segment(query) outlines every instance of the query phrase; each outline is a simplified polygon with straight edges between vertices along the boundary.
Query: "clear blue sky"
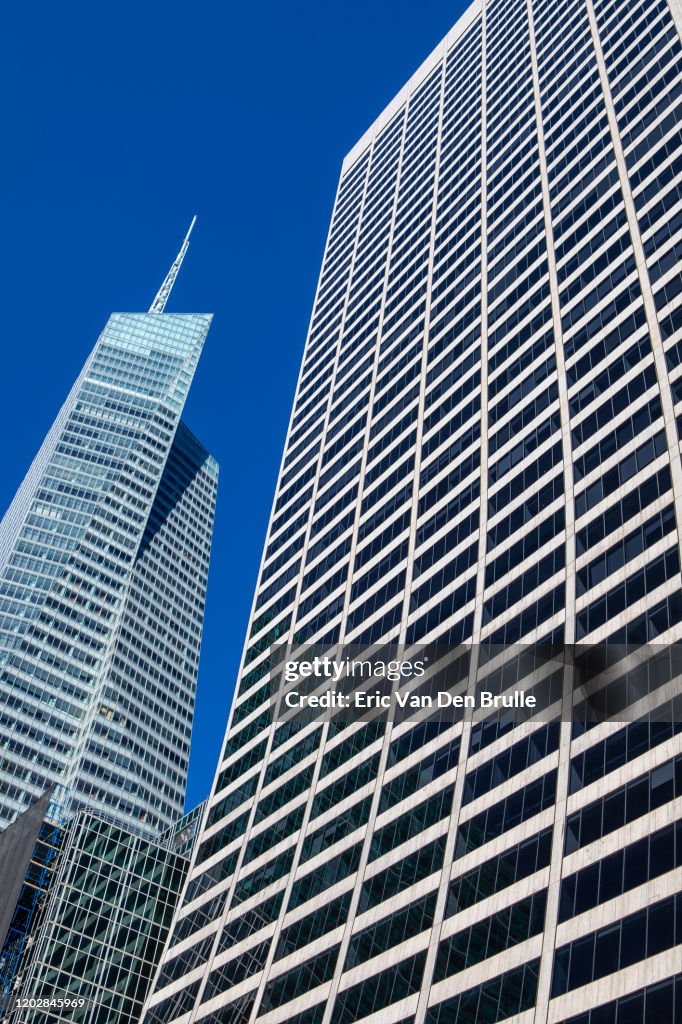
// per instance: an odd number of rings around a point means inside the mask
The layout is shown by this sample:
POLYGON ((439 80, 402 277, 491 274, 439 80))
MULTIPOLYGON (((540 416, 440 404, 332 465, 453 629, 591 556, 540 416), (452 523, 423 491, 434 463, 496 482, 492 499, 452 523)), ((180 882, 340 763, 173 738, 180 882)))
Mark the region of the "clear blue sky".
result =
POLYGON ((47 3, 6 5, 0 47, 0 88, 4 110, 0 192, 4 199, 1 283, 3 294, 3 400, 0 415, 5 467, 0 480, 0 508, 3 513, 110 311, 146 310, 177 250, 193 212, 199 215, 189 254, 168 310, 216 313, 186 410, 185 420, 222 465, 190 771, 188 806, 203 798, 210 788, 234 685, 341 159, 452 25, 466 5, 435 0, 284 0, 268 3, 183 2, 47 3))

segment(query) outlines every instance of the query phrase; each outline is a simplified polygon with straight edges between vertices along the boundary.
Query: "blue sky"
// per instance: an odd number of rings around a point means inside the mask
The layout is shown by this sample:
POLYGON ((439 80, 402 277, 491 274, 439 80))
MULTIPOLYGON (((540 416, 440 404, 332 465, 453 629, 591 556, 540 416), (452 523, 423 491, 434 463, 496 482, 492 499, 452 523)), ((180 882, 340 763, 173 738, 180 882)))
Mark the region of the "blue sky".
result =
POLYGON ((42 1, 5 7, 0 48, 0 92, 4 101, 3 159, 0 163, 0 193, 5 198, 0 274, 3 292, 3 397, 0 426, 4 439, 4 471, 0 479, 0 510, 5 509, 110 311, 147 310, 195 211, 198 217, 191 248, 168 310, 216 313, 184 417, 222 466, 190 772, 188 806, 209 792, 229 709, 341 159, 457 19, 466 4, 427 0, 368 0, 225 3, 130 2, 53 5, 42 1))

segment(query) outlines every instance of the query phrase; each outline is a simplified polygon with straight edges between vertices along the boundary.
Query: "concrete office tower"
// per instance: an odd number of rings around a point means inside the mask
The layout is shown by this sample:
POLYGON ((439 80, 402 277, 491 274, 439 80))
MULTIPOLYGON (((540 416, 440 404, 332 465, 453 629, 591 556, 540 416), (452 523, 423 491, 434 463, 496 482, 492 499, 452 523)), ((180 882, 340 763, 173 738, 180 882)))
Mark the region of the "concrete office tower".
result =
POLYGON ((162 310, 187 246, 187 238, 149 314, 112 314, 0 526, 0 827, 9 824, 33 799, 57 784, 56 798, 68 814, 84 807, 112 815, 120 825, 147 828, 150 835, 170 826, 183 809, 218 472, 217 464, 179 419, 212 317, 202 314, 168 314, 162 310))
MULTIPOLYGON (((296 731, 272 721, 267 707, 270 647, 274 638, 472 645, 554 643, 662 645, 681 636, 679 525, 682 494, 677 414, 682 410, 682 19, 677 0, 491 0, 473 5, 344 161, 261 567, 235 701, 200 843, 143 1024, 355 1024, 457 1024, 680 1020, 682 743, 674 722, 674 680, 655 690, 653 715, 635 703, 633 720, 574 727, 561 677, 554 721, 512 728, 465 719, 442 731, 405 723, 379 730, 314 723, 296 731)), ((644 659, 637 684, 647 693, 651 663, 644 659)))

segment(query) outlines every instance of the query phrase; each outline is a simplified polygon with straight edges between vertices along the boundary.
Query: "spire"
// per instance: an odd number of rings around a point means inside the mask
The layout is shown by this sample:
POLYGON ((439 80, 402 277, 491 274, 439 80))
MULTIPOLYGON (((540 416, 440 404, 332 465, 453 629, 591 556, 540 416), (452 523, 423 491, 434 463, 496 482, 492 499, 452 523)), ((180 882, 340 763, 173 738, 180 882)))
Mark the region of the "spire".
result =
POLYGON ((169 296, 181 266, 189 245, 189 239, 196 220, 196 214, 192 220, 189 228, 179 252, 160 288, 149 310, 150 313, 163 313, 169 296))

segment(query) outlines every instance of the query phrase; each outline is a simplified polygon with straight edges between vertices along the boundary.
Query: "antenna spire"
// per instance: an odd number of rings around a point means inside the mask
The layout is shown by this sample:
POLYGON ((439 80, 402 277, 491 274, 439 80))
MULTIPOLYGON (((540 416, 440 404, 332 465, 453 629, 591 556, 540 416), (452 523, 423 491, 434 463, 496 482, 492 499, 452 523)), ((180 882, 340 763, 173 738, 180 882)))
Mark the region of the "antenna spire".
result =
POLYGON ((196 221, 196 214, 192 220, 179 252, 160 288, 149 310, 150 313, 160 314, 163 313, 169 296, 178 274, 189 245, 189 241, 192 230, 196 221))

